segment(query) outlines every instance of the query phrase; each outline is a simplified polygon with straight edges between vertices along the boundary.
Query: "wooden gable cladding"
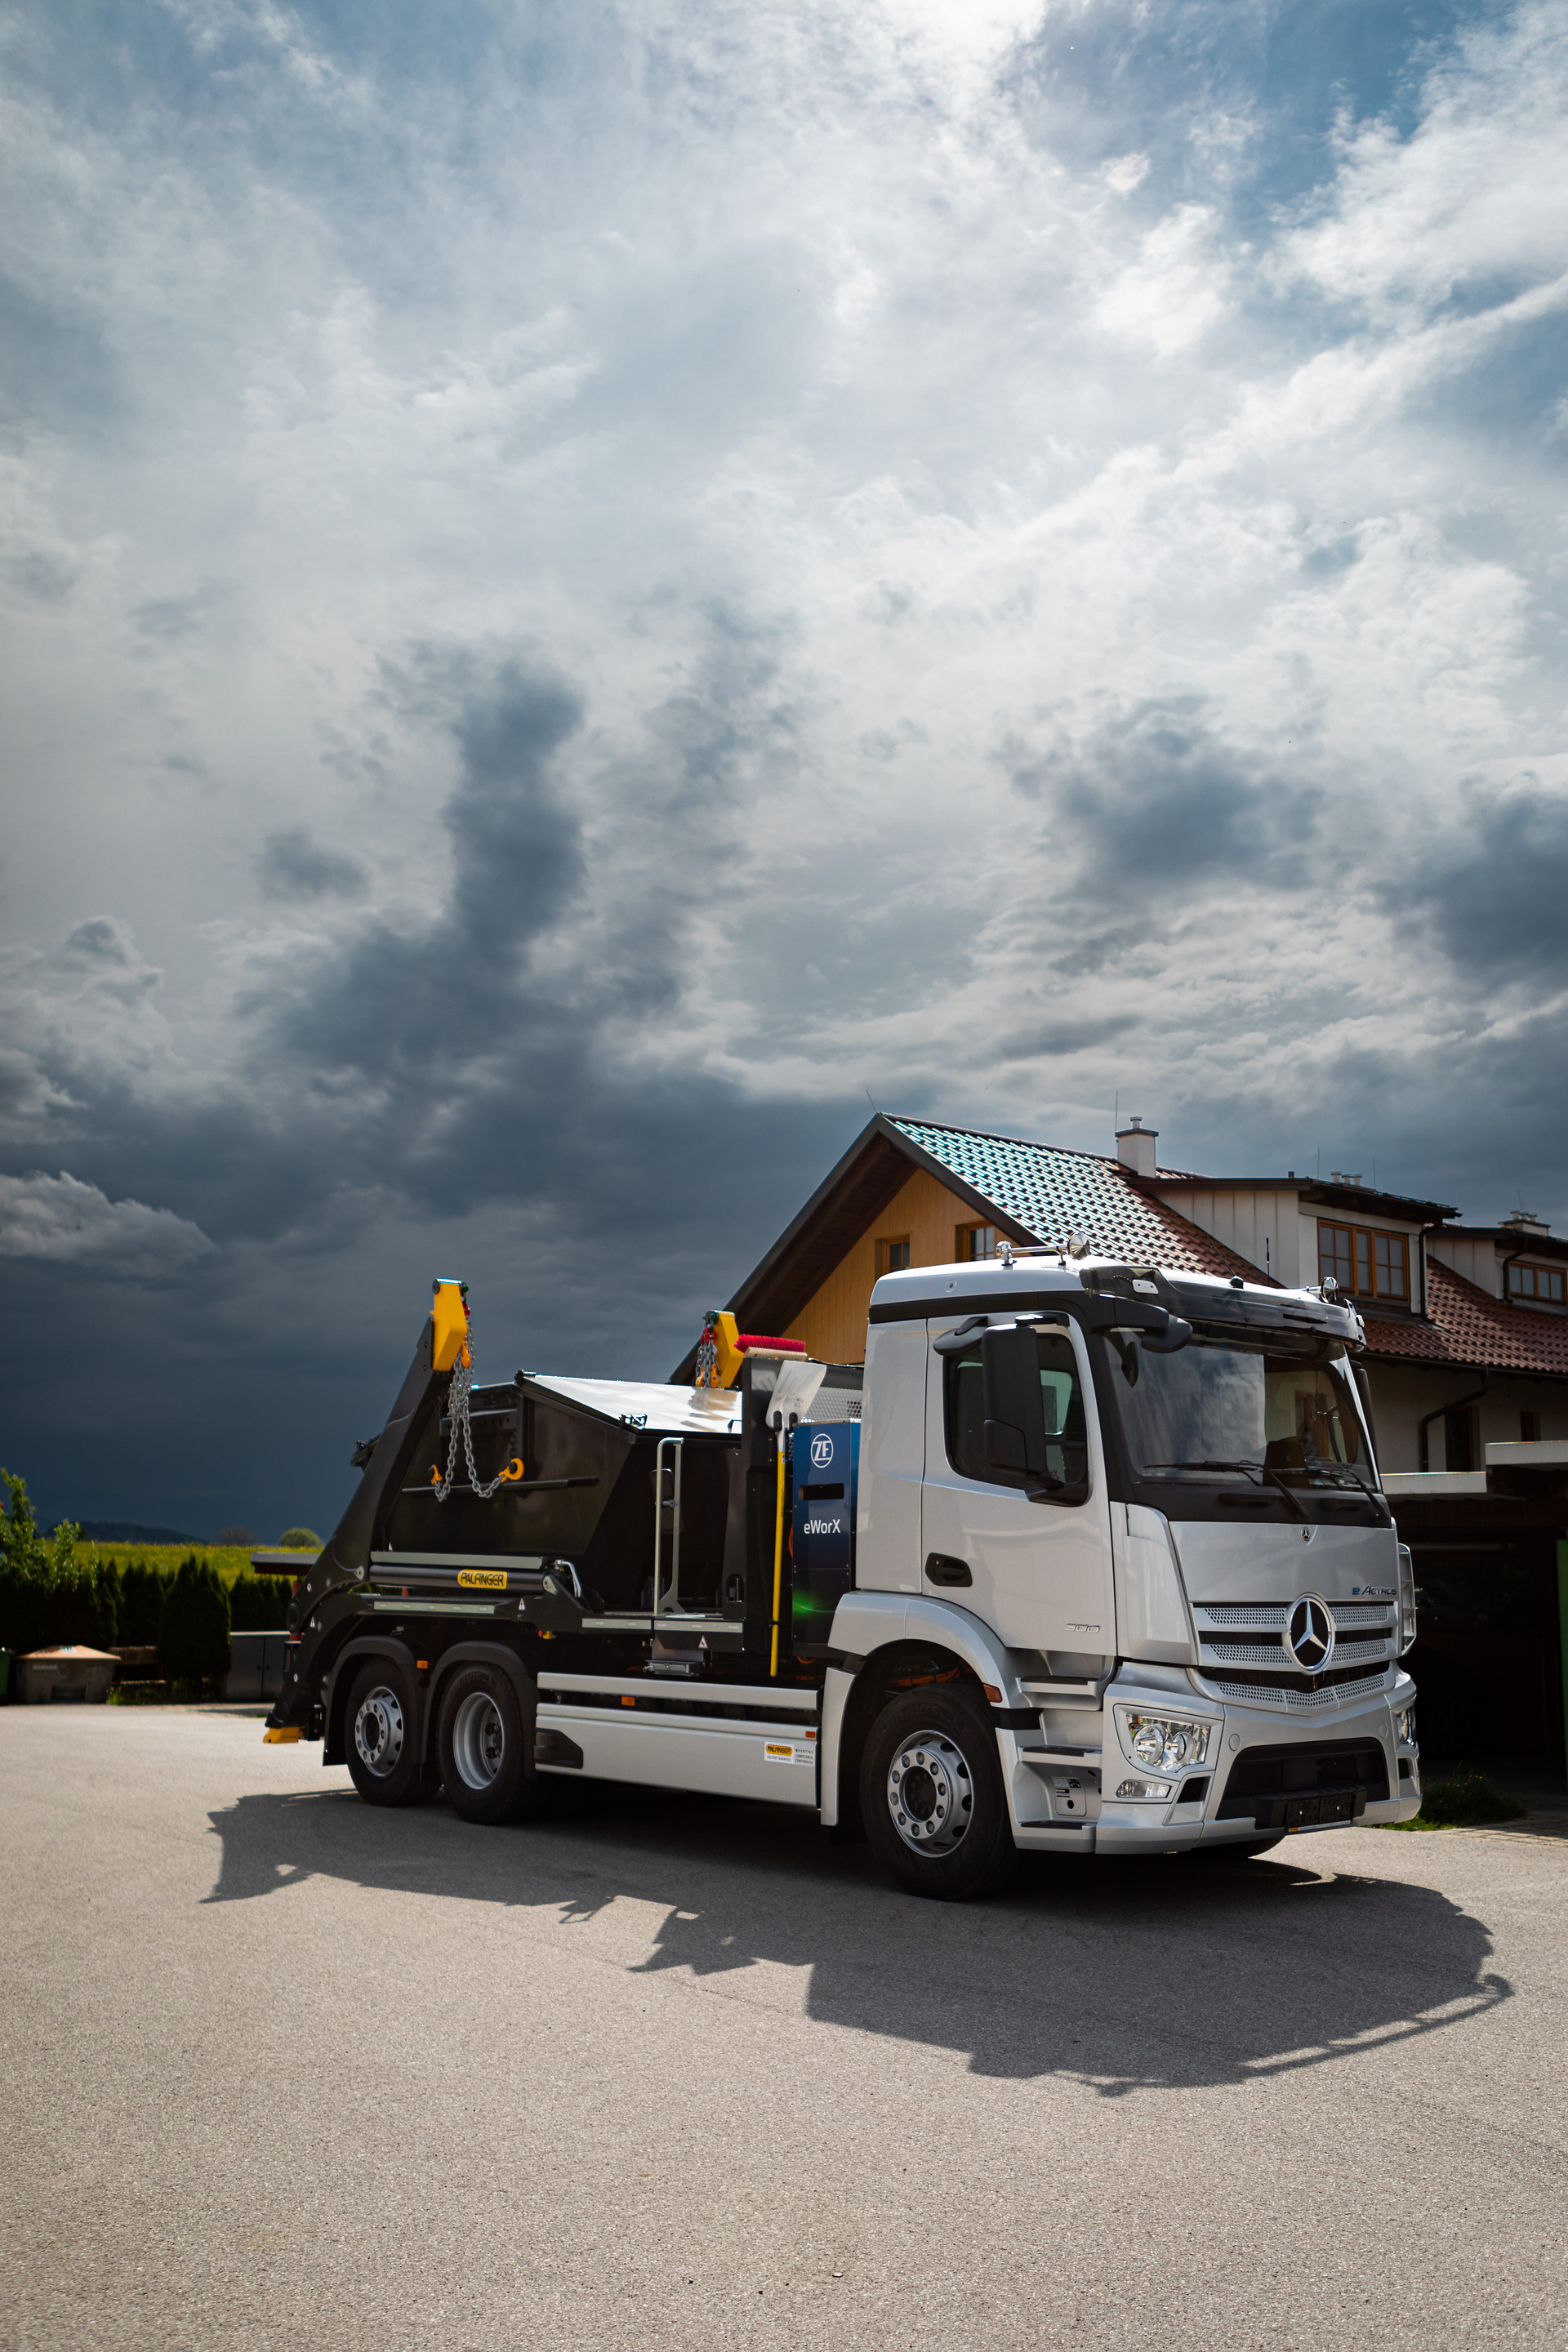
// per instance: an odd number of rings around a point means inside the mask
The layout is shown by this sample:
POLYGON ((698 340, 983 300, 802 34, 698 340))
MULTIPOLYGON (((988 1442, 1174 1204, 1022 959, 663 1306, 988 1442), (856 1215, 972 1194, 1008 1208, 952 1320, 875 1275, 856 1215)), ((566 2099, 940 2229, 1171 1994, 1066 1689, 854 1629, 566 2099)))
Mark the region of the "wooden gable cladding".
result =
POLYGON ((924 1171, 915 1171, 866 1223, 803 1308, 791 1320, 783 1335, 800 1339, 813 1357, 826 1361, 858 1362, 864 1358, 870 1294, 877 1276, 877 1242, 882 1239, 908 1239, 910 1266, 950 1263, 954 1258, 958 1228, 975 1220, 973 1205, 924 1171))
MULTIPOLYGON (((954 1255, 959 1226, 985 1222, 1019 1243, 1032 1239, 1029 1230, 956 1175, 945 1181, 932 1172, 931 1155, 879 1113, 868 1125, 771 1250, 727 1303, 742 1331, 799 1338, 819 1360, 855 1362, 863 1359, 870 1290, 876 1277, 876 1242, 883 1236, 908 1239, 910 1265, 949 1263, 954 1255)), ((670 1377, 679 1384, 695 1376, 695 1342, 670 1377)))
POLYGON ((909 1177, 915 1154, 874 1128, 862 1137, 731 1302, 742 1328, 793 1337, 792 1320, 808 1306, 839 1263, 897 1194, 909 1177))

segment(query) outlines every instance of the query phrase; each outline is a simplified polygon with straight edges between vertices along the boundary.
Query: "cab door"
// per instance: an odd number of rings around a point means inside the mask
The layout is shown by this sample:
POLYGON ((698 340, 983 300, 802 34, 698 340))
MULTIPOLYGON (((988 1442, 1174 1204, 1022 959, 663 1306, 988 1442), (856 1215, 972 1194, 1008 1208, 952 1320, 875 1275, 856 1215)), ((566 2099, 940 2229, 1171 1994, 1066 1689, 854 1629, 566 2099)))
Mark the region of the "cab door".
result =
POLYGON ((957 1317, 928 1327, 926 1466, 922 1500, 922 1591, 959 1604, 992 1626, 1009 1647, 1069 1654, 1086 1663, 1058 1671, 1089 1673, 1091 1662, 1114 1652, 1110 1533, 1103 1461, 1084 1335, 1071 1323, 1040 1324, 1036 1330, 1049 1475, 1062 1481, 1062 1499, 1031 1501, 1020 1475, 995 1470, 987 1461, 980 1337, 953 1354, 938 1355, 932 1342, 959 1326, 957 1317))

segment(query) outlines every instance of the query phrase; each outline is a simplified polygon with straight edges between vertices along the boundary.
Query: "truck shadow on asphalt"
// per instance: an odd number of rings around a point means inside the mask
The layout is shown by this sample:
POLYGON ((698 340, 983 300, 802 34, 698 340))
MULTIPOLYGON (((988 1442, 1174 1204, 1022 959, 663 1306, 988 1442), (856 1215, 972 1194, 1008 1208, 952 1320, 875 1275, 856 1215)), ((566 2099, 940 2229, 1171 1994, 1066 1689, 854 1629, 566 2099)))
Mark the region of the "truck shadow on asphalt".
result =
POLYGON ((757 1803, 603 1786, 567 1790, 560 1817, 489 1831, 461 1822, 445 1806, 379 1811, 342 1790, 248 1796, 210 1816, 224 1850, 211 1904, 259 1899, 321 1876, 399 1896, 430 1895, 506 1906, 529 1915, 531 1937, 595 1922, 622 1898, 664 1910, 665 1919, 628 1973, 685 1972, 698 1980, 767 1967, 810 1972, 805 2011, 815 2020, 953 2052, 985 2076, 1075 2078, 1108 2096, 1266 2079, 1461 2029, 1512 1996, 1509 1981, 1488 1969, 1493 1945, 1487 1927, 1438 1890, 1380 1875, 1377 1832, 1343 1831, 1244 1864, 1029 1857, 1006 1894, 963 1906, 926 1904, 890 1886, 864 1847, 828 1848, 816 1821, 757 1803))

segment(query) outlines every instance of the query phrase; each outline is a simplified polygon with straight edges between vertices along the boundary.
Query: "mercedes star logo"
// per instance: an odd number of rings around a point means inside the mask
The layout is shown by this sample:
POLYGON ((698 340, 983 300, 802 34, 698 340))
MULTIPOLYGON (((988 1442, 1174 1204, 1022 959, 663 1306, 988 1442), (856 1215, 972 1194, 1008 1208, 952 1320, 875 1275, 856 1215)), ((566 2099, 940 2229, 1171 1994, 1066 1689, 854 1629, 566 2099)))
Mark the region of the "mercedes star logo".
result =
POLYGON ((1286 1633, 1286 1644, 1296 1664, 1306 1672, 1315 1674, 1326 1667, 1334 1645, 1335 1627, 1328 1604, 1313 1594, 1300 1597, 1290 1612, 1286 1633))

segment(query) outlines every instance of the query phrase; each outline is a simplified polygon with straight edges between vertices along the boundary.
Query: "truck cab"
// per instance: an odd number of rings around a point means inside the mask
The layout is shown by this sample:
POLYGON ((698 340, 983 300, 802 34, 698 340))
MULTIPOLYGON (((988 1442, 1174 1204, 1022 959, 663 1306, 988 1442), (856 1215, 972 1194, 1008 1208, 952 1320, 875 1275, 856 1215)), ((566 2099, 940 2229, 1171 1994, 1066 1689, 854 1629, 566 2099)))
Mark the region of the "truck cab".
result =
POLYGON ((835 1637, 848 1654, 874 1654, 885 1627, 944 1624, 1003 1695, 996 1727, 1015 1845, 1109 1853, 1249 1846, 1338 1822, 1405 1820, 1420 1805, 1413 1685, 1398 1662, 1415 1636, 1411 1567, 1380 1489, 1364 1385, 1356 1375, 1361 1318, 1329 1297, 1059 1255, 906 1271, 879 1280, 870 1306, 855 1589, 836 1612, 835 1637))

